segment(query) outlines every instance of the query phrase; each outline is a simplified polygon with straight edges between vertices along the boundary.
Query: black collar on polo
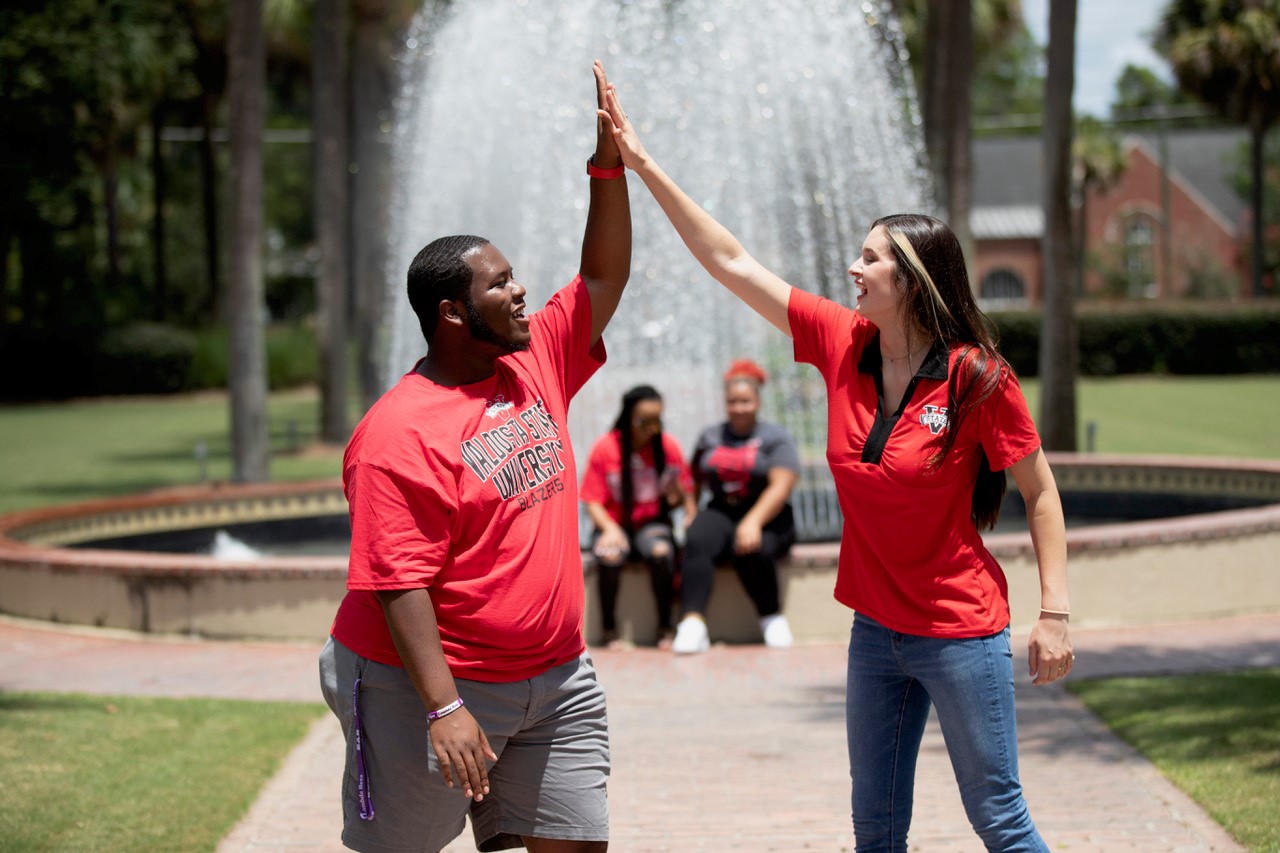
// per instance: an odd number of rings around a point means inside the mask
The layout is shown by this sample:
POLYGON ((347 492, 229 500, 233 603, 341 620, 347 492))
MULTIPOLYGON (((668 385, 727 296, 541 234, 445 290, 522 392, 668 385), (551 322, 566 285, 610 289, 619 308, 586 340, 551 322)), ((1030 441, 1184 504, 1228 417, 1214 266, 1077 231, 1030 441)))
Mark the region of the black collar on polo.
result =
POLYGON ((890 434, 910 401, 921 379, 946 380, 948 375, 949 357, 949 348, 942 339, 935 339, 927 356, 905 390, 897 410, 889 415, 885 411, 885 406, 882 373, 883 361, 879 345, 880 335, 878 330, 863 349, 858 364, 858 371, 873 376, 877 393, 877 406, 875 420, 862 451, 860 459, 864 463, 879 464, 890 434))

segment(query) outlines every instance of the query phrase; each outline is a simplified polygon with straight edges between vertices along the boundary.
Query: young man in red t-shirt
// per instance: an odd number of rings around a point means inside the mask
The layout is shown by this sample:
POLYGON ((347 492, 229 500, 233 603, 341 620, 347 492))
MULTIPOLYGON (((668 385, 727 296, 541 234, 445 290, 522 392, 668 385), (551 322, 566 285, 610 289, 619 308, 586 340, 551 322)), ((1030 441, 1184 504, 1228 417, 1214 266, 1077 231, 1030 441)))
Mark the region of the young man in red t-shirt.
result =
MULTIPOLYGON (((525 288, 516 282, 508 260, 483 237, 444 237, 423 248, 408 270, 408 294, 428 345, 426 356, 370 409, 353 434, 342 464, 352 530, 348 588, 320 662, 323 693, 347 732, 348 754, 344 780, 344 844, 357 850, 440 850, 461 832, 468 812, 481 850, 525 846, 555 853, 598 853, 608 848, 606 785, 609 767, 605 699, 583 644, 583 583, 577 524, 577 474, 567 429, 568 402, 606 359, 601 335, 619 302, 630 268, 631 232, 628 195, 616 143, 600 131, 588 167, 591 195, 579 274, 538 312, 525 317, 525 288)), ((608 83, 598 62, 595 68, 598 102, 603 104, 608 83)))

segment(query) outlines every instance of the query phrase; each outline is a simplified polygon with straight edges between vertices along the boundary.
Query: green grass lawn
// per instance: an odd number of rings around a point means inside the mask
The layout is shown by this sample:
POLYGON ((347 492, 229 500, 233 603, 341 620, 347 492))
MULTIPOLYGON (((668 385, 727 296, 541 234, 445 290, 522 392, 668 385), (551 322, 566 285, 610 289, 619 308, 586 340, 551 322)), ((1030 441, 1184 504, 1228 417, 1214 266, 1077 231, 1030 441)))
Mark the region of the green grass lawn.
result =
POLYGON ((1280 851, 1280 711, 1280 669, 1183 677, 1127 678, 1079 682, 1066 685, 1116 733, 1150 759, 1164 775, 1195 799, 1209 814, 1249 850, 1258 853, 1280 851))
MULTIPOLYGON (((91 499, 198 482, 202 471, 195 452, 201 442, 207 447, 206 479, 225 482, 230 477, 228 408, 225 394, 212 393, 171 397, 117 398, 52 404, 0 406, 0 511, 91 499)), ((1082 380, 1079 387, 1080 442, 1085 443, 1087 422, 1097 423, 1095 451, 1107 453, 1143 453, 1280 458, 1280 375, 1194 378, 1138 377, 1082 380)), ((273 480, 292 480, 340 476, 341 447, 316 447, 318 400, 314 389, 273 393, 269 406, 273 480)), ((1039 384, 1030 379, 1024 386, 1033 415, 1037 414, 1039 384)))
MULTIPOLYGON (((1088 422, 1096 424, 1095 452, 1280 458, 1280 374, 1224 377, 1124 377, 1084 379, 1078 385, 1079 448, 1085 450, 1088 422)), ((1029 380, 1023 384, 1033 416, 1038 417, 1039 381, 1029 380)))
MULTIPOLYGON (((89 399, 71 402, 0 407, 0 469, 6 473, 0 485, 0 512, 133 493, 161 487, 199 483, 202 467, 195 453, 201 442, 207 448, 206 479, 227 482, 232 474, 229 453, 229 412, 225 394, 204 393, 169 397, 89 399)), ((340 476, 342 447, 316 447, 318 398, 314 389, 272 393, 269 404, 272 479, 293 480, 340 476)))
POLYGON ((6 851, 211 851, 244 813, 291 748, 326 709, 320 704, 112 697, 33 693, 0 695, 0 847, 6 851))

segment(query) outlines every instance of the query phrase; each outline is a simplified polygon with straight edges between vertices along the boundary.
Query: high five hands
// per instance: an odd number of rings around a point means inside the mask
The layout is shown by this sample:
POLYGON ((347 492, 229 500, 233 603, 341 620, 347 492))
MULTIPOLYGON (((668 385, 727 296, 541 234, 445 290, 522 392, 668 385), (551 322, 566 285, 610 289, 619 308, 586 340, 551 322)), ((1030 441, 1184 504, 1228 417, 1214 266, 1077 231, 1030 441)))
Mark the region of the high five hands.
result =
POLYGON ((597 111, 603 128, 613 139, 624 165, 635 172, 644 164, 648 156, 635 130, 621 104, 615 86, 607 81, 603 64, 597 59, 594 64, 598 85, 599 105, 597 111))

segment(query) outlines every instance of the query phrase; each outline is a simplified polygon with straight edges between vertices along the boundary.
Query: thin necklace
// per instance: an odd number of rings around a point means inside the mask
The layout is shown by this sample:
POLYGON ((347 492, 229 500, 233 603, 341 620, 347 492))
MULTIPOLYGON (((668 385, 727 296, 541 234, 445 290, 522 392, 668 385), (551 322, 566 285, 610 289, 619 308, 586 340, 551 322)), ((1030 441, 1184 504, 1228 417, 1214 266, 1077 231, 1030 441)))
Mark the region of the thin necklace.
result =
POLYGON ((913 355, 915 351, 909 341, 908 346, 908 350, 905 356, 896 357, 885 355, 891 362, 899 362, 910 359, 913 355))

